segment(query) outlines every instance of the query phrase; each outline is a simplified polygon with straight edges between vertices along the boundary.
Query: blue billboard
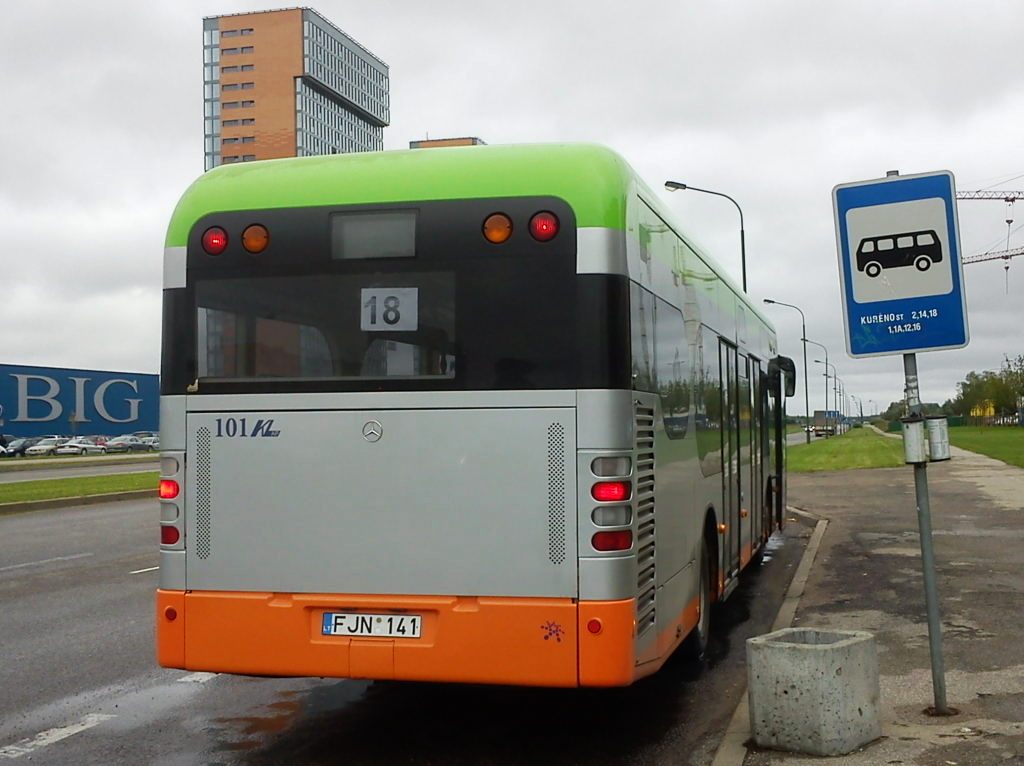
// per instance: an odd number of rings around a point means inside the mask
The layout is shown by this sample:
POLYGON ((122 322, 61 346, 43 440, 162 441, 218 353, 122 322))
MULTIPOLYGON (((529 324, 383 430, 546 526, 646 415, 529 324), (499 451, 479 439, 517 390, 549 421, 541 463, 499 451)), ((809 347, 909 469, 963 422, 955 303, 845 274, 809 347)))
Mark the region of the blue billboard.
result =
POLYGON ((17 436, 62 435, 117 435, 139 431, 157 431, 159 427, 159 375, 16 365, 0 365, 0 432, 17 436))

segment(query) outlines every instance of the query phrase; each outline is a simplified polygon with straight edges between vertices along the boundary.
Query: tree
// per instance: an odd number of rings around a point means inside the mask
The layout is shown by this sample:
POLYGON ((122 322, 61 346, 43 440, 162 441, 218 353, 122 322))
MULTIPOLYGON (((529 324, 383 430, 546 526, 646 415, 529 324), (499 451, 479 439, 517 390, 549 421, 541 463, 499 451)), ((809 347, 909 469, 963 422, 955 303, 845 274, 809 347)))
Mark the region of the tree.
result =
POLYGON ((888 421, 898 420, 904 416, 905 410, 905 404, 904 400, 899 400, 891 403, 882 415, 882 418, 888 421))

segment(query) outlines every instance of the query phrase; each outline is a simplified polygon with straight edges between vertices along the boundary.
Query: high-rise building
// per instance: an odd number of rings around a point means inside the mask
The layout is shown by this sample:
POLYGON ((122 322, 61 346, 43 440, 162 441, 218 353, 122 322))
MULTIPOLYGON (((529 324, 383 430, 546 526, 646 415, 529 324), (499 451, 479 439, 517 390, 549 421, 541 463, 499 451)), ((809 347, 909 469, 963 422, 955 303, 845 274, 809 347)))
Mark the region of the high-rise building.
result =
POLYGON ((478 137, 456 137, 454 138, 430 139, 415 140, 409 142, 409 149, 440 148, 458 146, 467 146, 486 145, 486 142, 478 137))
POLYGON ((204 17, 204 70, 205 166, 207 170, 222 164, 262 159, 377 150, 383 149, 383 129, 389 122, 389 66, 310 7, 204 17))

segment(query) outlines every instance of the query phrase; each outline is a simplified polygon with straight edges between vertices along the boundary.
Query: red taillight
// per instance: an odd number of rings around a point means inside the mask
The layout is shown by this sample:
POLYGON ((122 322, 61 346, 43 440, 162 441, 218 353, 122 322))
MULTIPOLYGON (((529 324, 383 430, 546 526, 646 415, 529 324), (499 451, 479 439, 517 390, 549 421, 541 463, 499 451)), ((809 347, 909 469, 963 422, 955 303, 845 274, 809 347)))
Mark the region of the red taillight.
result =
POLYGON ((594 484, 592 488, 592 495, 595 500, 603 502, 619 502, 629 499, 631 492, 631 487, 629 482, 617 481, 599 482, 594 484))
POLYGON ((160 499, 172 499, 178 496, 180 489, 178 484, 176 481, 168 479, 161 479, 159 482, 159 495, 160 499))
POLYGON ((532 236, 538 241, 545 242, 552 239, 558 234, 559 224, 557 217, 552 213, 544 211, 536 214, 530 219, 529 228, 532 236))
POLYGON ((631 530, 622 530, 620 531, 604 531, 594 534, 592 538, 592 545, 595 550, 602 551, 620 551, 629 550, 632 546, 632 540, 633 538, 631 530))
POLYGON ((221 227, 211 227, 205 231, 202 237, 202 247, 209 255, 218 255, 224 252, 227 246, 228 240, 227 234, 221 227))
POLYGON ((174 545, 179 541, 180 537, 179 530, 173 526, 163 525, 161 528, 161 545, 174 545))
POLYGON ((596 635, 600 633, 602 629, 602 624, 599 619, 593 618, 588 621, 587 625, 587 629, 589 633, 596 635))

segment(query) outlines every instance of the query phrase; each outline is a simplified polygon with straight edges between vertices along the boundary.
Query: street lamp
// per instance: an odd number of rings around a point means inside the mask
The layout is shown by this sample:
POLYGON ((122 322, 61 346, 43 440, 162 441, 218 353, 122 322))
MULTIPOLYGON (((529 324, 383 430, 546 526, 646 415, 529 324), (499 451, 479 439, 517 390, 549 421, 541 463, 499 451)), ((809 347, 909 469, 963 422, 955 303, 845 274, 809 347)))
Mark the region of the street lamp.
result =
MULTIPOLYGON (((833 392, 835 405, 837 408, 835 420, 834 418, 836 436, 838 435, 839 427, 839 411, 840 405, 839 401, 838 380, 837 372, 835 366, 828 362, 826 357, 825 361, 815 359, 814 363, 824 364, 826 368, 825 376, 826 380, 826 391, 827 393, 829 375, 828 368, 831 367, 833 371, 832 380, 833 378, 833 392)), ((826 406, 826 417, 828 412, 826 406)))
POLYGON ((803 368, 804 366, 805 392, 805 429, 806 443, 810 444, 811 438, 811 425, 809 403, 808 385, 807 352, 806 323, 804 312, 798 306, 766 298, 763 300, 765 304, 774 305, 780 305, 793 308, 800 313, 802 320, 803 368))
MULTIPOLYGON (((826 422, 827 425, 828 421, 828 379, 826 375, 825 386, 825 398, 824 407, 826 422)), ((825 345, 808 338, 807 342, 819 347, 824 351, 825 361, 826 365, 828 362, 828 350, 825 345)))
POLYGON ((672 181, 665 181, 665 188, 670 191, 681 190, 690 190, 709 194, 726 198, 734 204, 739 213, 740 219, 741 253, 742 279, 742 287, 744 292, 747 292, 746 262, 745 253, 745 235, 743 215, 742 209, 735 199, 728 195, 720 192, 694 187, 683 183, 672 181))

